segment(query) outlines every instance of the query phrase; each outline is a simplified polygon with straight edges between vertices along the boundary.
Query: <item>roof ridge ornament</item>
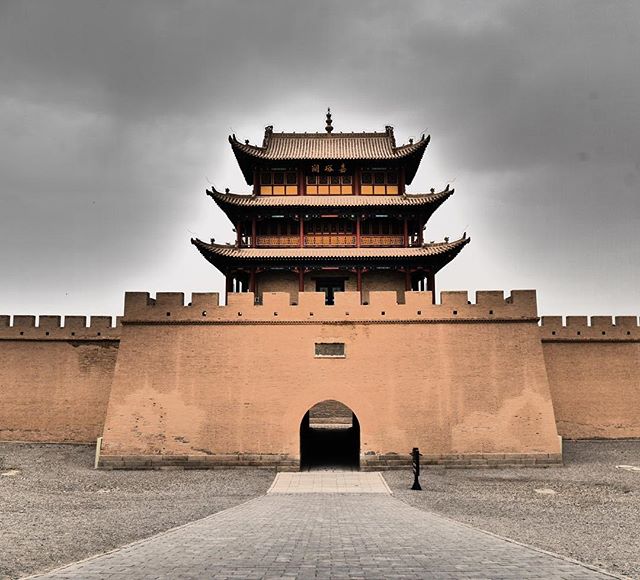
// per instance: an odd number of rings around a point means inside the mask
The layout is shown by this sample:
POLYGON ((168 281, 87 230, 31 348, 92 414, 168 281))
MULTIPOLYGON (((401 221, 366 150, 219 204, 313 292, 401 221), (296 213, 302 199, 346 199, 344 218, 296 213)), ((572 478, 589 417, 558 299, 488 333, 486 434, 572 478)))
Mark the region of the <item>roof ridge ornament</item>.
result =
POLYGON ((330 108, 327 109, 326 120, 326 125, 325 129, 328 134, 330 134, 333 130, 332 124, 332 120, 330 108))
POLYGON ((269 125, 265 127, 265 133, 264 135, 262 147, 265 148, 267 147, 273 133, 273 125, 269 125))

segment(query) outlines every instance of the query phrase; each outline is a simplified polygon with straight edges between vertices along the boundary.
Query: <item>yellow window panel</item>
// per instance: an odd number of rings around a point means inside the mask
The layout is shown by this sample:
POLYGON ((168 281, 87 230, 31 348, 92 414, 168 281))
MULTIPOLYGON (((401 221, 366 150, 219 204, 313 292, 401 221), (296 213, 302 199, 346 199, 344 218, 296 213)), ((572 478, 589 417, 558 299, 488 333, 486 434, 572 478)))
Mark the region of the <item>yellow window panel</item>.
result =
POLYGON ((284 195, 285 192, 284 187, 285 186, 273 186, 273 194, 276 195, 284 195))
POLYGON ((264 186, 264 185, 260 187, 260 194, 263 195, 272 195, 272 186, 264 186))
POLYGON ((322 185, 318 186, 318 193, 321 195, 328 195, 329 193, 329 186, 327 185, 322 185))
POLYGON ((350 185, 343 185, 342 188, 342 194, 345 195, 351 195, 352 193, 352 186, 350 185))
POLYGON ((298 191, 298 189, 296 185, 289 185, 287 186, 286 187, 286 195, 297 195, 298 191))
POLYGON ((372 195, 373 193, 373 186, 369 185, 362 185, 361 188, 361 194, 364 195, 372 195))
POLYGON ((374 195, 384 195, 386 192, 386 187, 383 185, 375 185, 374 188, 374 195))
POLYGON ((387 188, 387 195, 397 195, 398 193, 398 186, 396 185, 388 185, 387 188))
POLYGON ((329 194, 332 195, 340 195, 340 185, 333 185, 329 186, 329 194))
POLYGON ((306 193, 309 195, 317 195, 318 191, 318 186, 314 185, 307 185, 306 189, 306 193))

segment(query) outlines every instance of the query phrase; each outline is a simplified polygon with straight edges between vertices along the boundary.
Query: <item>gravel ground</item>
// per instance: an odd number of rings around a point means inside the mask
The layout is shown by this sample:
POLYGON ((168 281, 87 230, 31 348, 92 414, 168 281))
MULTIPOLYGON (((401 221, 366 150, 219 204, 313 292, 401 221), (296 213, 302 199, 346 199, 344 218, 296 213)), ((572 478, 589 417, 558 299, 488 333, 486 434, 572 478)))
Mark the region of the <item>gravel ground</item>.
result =
MULTIPOLYGON (((275 473, 265 470, 158 471, 93 471, 93 447, 64 445, 0 444, 0 578, 13 578, 63 565, 227 508, 266 492, 275 473)), ((540 469, 426 470, 421 478, 424 492, 410 492, 411 474, 405 471, 384 473, 395 496, 418 508, 429 510, 492 532, 616 572, 640 579, 640 471, 627 471, 614 467, 621 464, 640 466, 640 441, 594 442, 565 442, 565 467, 540 469)))
POLYGON ((425 509, 500 535, 597 566, 612 572, 640 579, 640 471, 617 470, 615 465, 631 465, 640 467, 640 441, 578 441, 564 442, 565 466, 548 468, 449 470, 426 469, 421 476, 422 492, 410 491, 413 476, 408 472, 387 472, 385 478, 397 497, 418 508, 425 509))
POLYGON ((94 448, 86 446, 0 443, 0 578, 14 578, 49 569, 93 555, 233 506, 265 493, 273 480, 274 472, 269 470, 146 471, 93 471, 94 448))

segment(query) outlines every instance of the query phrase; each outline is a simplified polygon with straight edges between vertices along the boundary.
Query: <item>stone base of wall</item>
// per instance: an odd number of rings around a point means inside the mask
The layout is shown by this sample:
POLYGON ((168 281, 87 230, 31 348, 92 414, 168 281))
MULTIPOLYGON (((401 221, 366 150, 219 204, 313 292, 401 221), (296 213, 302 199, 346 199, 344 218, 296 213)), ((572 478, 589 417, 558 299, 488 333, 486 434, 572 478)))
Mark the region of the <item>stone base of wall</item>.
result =
MULTIPOLYGON (((562 454, 548 454, 544 453, 534 454, 522 454, 508 453, 506 454, 475 454, 421 455, 421 465, 428 468, 436 466, 446 468, 495 468, 518 467, 538 467, 559 466, 563 465, 562 454)), ((374 455, 366 456, 361 459, 361 470, 366 471, 380 471, 407 468, 411 466, 411 459, 410 455, 387 454, 385 455, 374 455)))
MULTIPOLYGON (((299 458, 283 454, 223 454, 217 455, 156 455, 100 456, 98 467, 104 469, 226 469, 253 468, 276 469, 280 471, 299 471, 300 465, 299 458)), ((563 462, 561 454, 542 454, 476 454, 454 455, 422 455, 421 461, 424 467, 435 466, 446 468, 485 468, 562 466, 563 462)), ((411 465, 410 455, 386 454, 384 455, 361 455, 360 466, 361 471, 381 471, 397 469, 409 469, 411 465)))
POLYGON ((98 467, 104 469, 166 469, 170 468, 187 469, 264 468, 276 468, 280 471, 299 471, 299 459, 291 457, 285 454, 217 454, 213 455, 100 455, 98 467))

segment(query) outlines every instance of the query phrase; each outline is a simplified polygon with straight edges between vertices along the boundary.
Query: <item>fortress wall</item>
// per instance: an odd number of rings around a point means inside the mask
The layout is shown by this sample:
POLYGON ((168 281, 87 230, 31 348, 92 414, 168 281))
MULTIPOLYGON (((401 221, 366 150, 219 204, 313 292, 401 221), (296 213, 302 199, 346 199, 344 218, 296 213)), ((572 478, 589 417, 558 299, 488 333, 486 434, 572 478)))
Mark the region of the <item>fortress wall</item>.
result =
POLYGON ((404 300, 405 288, 405 278, 404 274, 396 271, 379 271, 365 272, 362 277, 363 300, 368 302, 371 289, 386 291, 393 291, 397 293, 398 299, 400 301, 404 300))
POLYGON ((262 272, 256 275, 256 293, 259 297, 263 292, 284 292, 289 293, 294 301, 297 299, 299 284, 297 275, 293 273, 277 272, 268 272, 262 272))
POLYGON ((88 326, 86 316, 67 316, 62 327, 60 316, 40 316, 38 326, 35 316, 14 316, 12 325, 9 316, 0 316, 0 440, 48 442, 94 442, 102 432, 115 364, 120 331, 120 326, 112 327, 112 317, 92 317, 88 326))
POLYGON ((443 292, 440 305, 432 305, 429 292, 408 292, 405 304, 398 304, 395 292, 370 292, 370 304, 361 306, 359 293, 338 293, 335 306, 325 306, 321 293, 300 293, 298 306, 290 306, 289 294, 265 293, 262 306, 254 306, 252 294, 230 294, 228 307, 219 307, 216 294, 195 294, 187 307, 182 294, 159 293, 154 300, 145 293, 127 293, 119 355, 105 427, 102 454, 102 466, 147 466, 175 461, 192 465, 253 462, 294 467, 299 458, 299 427, 305 412, 320 400, 335 399, 351 407, 360 421, 362 462, 372 468, 393 454, 405 457, 412 447, 419 446, 427 461, 453 463, 552 463, 560 460, 560 449, 540 341, 534 291, 515 291, 505 300, 502 292, 478 292, 475 304, 469 304, 466 292, 443 292), (316 358, 314 343, 343 342, 346 354, 340 358, 316 358))
POLYGON ((566 438, 611 438, 640 437, 640 330, 637 317, 615 317, 593 316, 590 320, 586 317, 567 317, 564 325, 561 317, 543 317, 540 329, 544 355, 557 421, 559 433, 566 438))

